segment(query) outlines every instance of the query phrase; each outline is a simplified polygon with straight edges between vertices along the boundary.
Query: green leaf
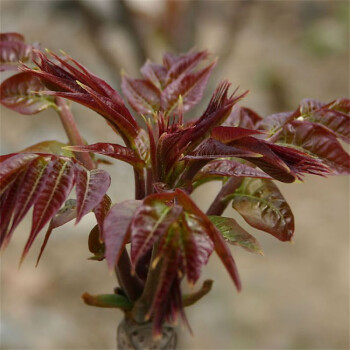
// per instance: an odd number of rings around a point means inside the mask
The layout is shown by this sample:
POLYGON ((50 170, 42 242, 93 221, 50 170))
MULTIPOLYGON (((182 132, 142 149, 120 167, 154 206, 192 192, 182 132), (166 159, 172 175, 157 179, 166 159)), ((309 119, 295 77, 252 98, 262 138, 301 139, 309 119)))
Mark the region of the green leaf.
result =
POLYGON ((240 246, 248 251, 259 254, 263 255, 262 249, 257 240, 240 226, 234 219, 226 217, 218 216, 209 216, 209 218, 219 231, 227 242, 234 245, 240 246))
POLYGON ((269 233, 282 241, 290 241, 294 232, 294 218, 291 209, 281 193, 273 182, 264 179, 246 178, 232 196, 233 200, 232 203, 233 208, 244 218, 246 222, 255 228, 269 233))
POLYGON ((85 304, 92 306, 100 307, 105 308, 117 308, 121 309, 125 311, 131 310, 133 305, 132 304, 127 298, 119 294, 110 294, 92 295, 88 293, 83 293, 82 298, 85 304))
POLYGON ((46 141, 38 143, 28 147, 18 153, 37 153, 52 154, 59 155, 71 158, 75 158, 74 154, 69 150, 63 148, 67 147, 67 144, 62 143, 58 141, 53 140, 51 141, 46 141))

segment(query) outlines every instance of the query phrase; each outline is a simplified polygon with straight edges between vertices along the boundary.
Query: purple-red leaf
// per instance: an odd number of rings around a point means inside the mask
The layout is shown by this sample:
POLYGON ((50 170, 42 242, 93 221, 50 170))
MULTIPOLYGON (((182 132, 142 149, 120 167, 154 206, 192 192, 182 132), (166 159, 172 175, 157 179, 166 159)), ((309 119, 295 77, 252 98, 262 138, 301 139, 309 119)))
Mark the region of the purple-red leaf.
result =
POLYGON ((144 164, 143 160, 132 150, 130 148, 122 146, 117 144, 105 143, 98 143, 90 145, 70 146, 65 147, 65 149, 70 150, 76 152, 91 152, 109 156, 113 158, 121 160, 126 162, 134 166, 140 166, 144 164))
POLYGON ((55 214, 59 209, 66 199, 72 188, 74 179, 74 168, 71 162, 67 162, 60 158, 51 160, 48 166, 48 170, 45 174, 44 183, 41 191, 34 205, 32 228, 21 258, 21 262, 22 262, 31 246, 38 233, 55 214))
POLYGON ((52 97, 40 94, 40 92, 46 90, 45 86, 40 80, 40 79, 27 72, 22 72, 7 79, 0 85, 0 98, 1 104, 10 109, 18 112, 22 114, 30 115, 35 114, 55 105, 52 97))
POLYGON ((243 180, 241 185, 232 196, 233 199, 232 204, 233 208, 245 219, 247 223, 256 228, 271 234, 282 241, 291 241, 294 231, 294 218, 291 209, 281 193, 273 182, 268 180, 247 178, 243 180))
POLYGON ((24 42, 25 40, 24 36, 22 34, 14 32, 6 32, 4 33, 0 33, 0 41, 4 42, 5 41, 20 41, 24 42))
POLYGON ((9 242, 11 235, 18 225, 35 202, 39 195, 42 189, 43 183, 43 177, 45 174, 45 170, 47 166, 47 161, 42 157, 37 157, 27 164, 23 177, 22 181, 18 187, 18 191, 16 195, 16 204, 14 210, 14 214, 11 227, 8 233, 8 237, 7 242, 9 242))
POLYGON ((201 219, 192 214, 185 213, 183 216, 184 227, 180 232, 179 238, 181 251, 184 262, 184 267, 187 277, 188 282, 190 285, 194 285, 200 276, 202 267, 207 264, 210 256, 214 249, 214 245, 206 231, 206 226, 201 221, 201 219))
POLYGON ((237 290, 241 290, 241 284, 236 265, 230 251, 221 235, 218 231, 214 225, 209 219, 207 215, 203 213, 186 193, 181 190, 177 189, 176 192, 177 198, 180 204, 183 206, 184 210, 197 216, 200 221, 205 229, 205 231, 210 238, 214 244, 214 248, 219 257, 223 263, 229 274, 236 286, 237 290))
POLYGON ((223 124, 224 126, 239 127, 250 129, 257 129, 258 122, 259 123, 262 119, 262 117, 252 110, 248 108, 242 107, 238 105, 234 106, 231 113, 227 118, 223 124))
POLYGON ((8 243, 10 239, 10 235, 8 234, 11 223, 13 219, 14 211, 17 201, 17 194, 20 186, 22 182, 24 176, 24 172, 20 172, 16 177, 14 181, 9 188, 7 188, 5 192, 1 195, 0 200, 0 248, 8 243))
POLYGON ((348 114, 350 113, 350 99, 348 98, 340 98, 329 104, 329 108, 335 110, 348 114))
POLYGON ((161 65, 154 63, 150 62, 148 59, 142 68, 141 67, 141 72, 144 78, 150 82, 156 87, 160 90, 165 86, 165 83, 167 71, 165 67, 161 65))
POLYGON ((140 128, 126 107, 118 93, 105 82, 91 73, 82 65, 68 57, 79 69, 75 68, 66 61, 61 59, 55 55, 51 54, 55 59, 59 61, 59 65, 48 59, 45 55, 38 51, 35 52, 41 60, 36 62, 40 70, 32 70, 25 66, 21 67, 21 71, 27 71, 43 80, 49 89, 52 90, 49 94, 64 97, 80 103, 94 110, 105 118, 115 131, 118 131, 128 145, 133 145, 133 140, 137 135, 140 128))
POLYGON ((226 145, 214 139, 210 138, 203 142, 192 152, 183 157, 182 159, 212 159, 228 157, 261 157, 261 154, 256 152, 252 152, 248 150, 239 149, 235 147, 226 145))
POLYGON ((76 224, 80 221, 82 217, 96 207, 100 203, 107 191, 110 185, 111 180, 109 175, 106 171, 99 169, 94 169, 90 171, 81 166, 77 164, 76 167, 77 171, 76 180, 77 208, 77 217, 76 224))
POLYGON ((77 205, 76 200, 72 199, 70 199, 66 201, 64 205, 51 220, 43 242, 40 251, 39 255, 37 259, 36 266, 37 266, 45 249, 49 239, 53 230, 54 229, 60 227, 76 218, 77 214, 77 205))
POLYGON ((334 135, 326 128, 320 125, 304 121, 294 121, 286 125, 279 136, 278 144, 294 147, 318 159, 319 159, 329 167, 335 175, 344 174, 350 174, 350 156, 345 151, 334 135))
POLYGON ((164 62, 168 69, 166 79, 166 86, 172 81, 188 73, 196 67, 203 60, 207 59, 208 55, 208 51, 202 51, 200 52, 194 52, 178 56, 175 56, 169 53, 164 55, 164 62))
POLYGON ((185 112, 189 110, 197 104, 201 99, 212 69, 215 66, 215 62, 207 67, 197 72, 185 75, 180 75, 180 77, 168 85, 163 91, 161 95, 161 106, 163 111, 169 112, 173 110, 177 104, 180 96, 182 96, 183 104, 183 109, 185 112))
POLYGON ((129 200, 117 204, 112 207, 108 213, 104 221, 103 226, 103 237, 106 248, 106 258, 109 268, 112 270, 117 263, 126 243, 129 241, 130 235, 129 226, 135 212, 140 205, 142 201, 133 200, 129 200))
POLYGON ((306 118, 309 121, 315 123, 320 124, 332 131, 334 135, 346 142, 350 144, 350 117, 349 115, 339 111, 331 109, 325 109, 321 108, 310 113, 306 118))
POLYGON ((129 103, 135 111, 141 114, 147 115, 152 114, 159 110, 160 104, 160 91, 153 84, 148 81, 139 79, 131 79, 124 75, 122 77, 122 88, 123 92, 129 103))
POLYGON ((23 41, 15 40, 15 38, 12 34, 12 36, 7 36, 7 39, 12 39, 4 41, 2 37, 0 44, 0 71, 13 70, 17 70, 18 66, 21 62, 27 62, 31 59, 32 55, 32 46, 25 44, 23 41))
POLYGON ((37 155, 33 154, 10 154, 12 155, 3 156, 3 160, 0 164, 0 185, 1 193, 5 189, 9 182, 13 181, 13 176, 26 166, 28 162, 38 157, 37 155))
POLYGON ((278 131, 286 124, 292 121, 297 117, 298 117, 299 113, 298 111, 294 112, 285 112, 273 114, 266 117, 260 121, 257 125, 258 128, 266 131, 270 135, 272 135, 278 131))
POLYGON ((203 177, 218 176, 252 177, 256 178, 260 178, 273 179, 269 175, 256 168, 255 168, 244 163, 236 162, 238 161, 223 159, 225 160, 216 160, 211 162, 204 167, 195 178, 195 181, 200 181, 203 177))
POLYGON ((249 129, 238 127, 219 126, 212 129, 211 133, 211 137, 223 143, 229 143, 244 137, 247 136, 258 134, 263 134, 261 131, 249 129))
POLYGON ((159 237, 167 233, 169 228, 178 218, 183 209, 179 206, 168 207, 164 202, 158 200, 163 198, 165 194, 157 194, 147 197, 135 213, 130 225, 131 239, 131 257, 132 261, 135 266, 140 258, 149 251, 152 246, 159 237))
POLYGON ((94 213, 98 224, 100 233, 101 234, 101 238, 103 241, 103 223, 107 214, 109 211, 112 203, 110 198, 108 195, 104 195, 103 199, 101 201, 93 210, 94 213))

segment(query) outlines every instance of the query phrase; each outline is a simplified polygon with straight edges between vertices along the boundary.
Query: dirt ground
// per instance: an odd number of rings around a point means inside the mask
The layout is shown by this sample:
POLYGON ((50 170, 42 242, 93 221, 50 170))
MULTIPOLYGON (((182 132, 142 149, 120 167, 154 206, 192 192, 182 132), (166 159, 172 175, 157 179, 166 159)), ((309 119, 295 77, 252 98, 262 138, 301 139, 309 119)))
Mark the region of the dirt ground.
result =
MULTIPOLYGON (((202 277, 215 280, 212 292, 187 312, 193 332, 193 337, 185 329, 180 332, 179 349, 345 349, 349 349, 349 181, 346 177, 326 178, 305 177, 305 184, 278 185, 293 210, 296 220, 294 244, 282 243, 262 232, 249 228, 262 245, 265 257, 254 255, 235 247, 231 248, 243 281, 243 291, 238 294, 218 258, 213 255, 202 277)), ((335 98, 349 96, 349 4, 345 1, 256 1, 249 7, 240 9, 239 15, 229 12, 234 1, 206 1, 206 11, 193 10, 199 27, 195 34, 196 48, 208 48, 214 55, 223 56, 222 65, 212 79, 210 89, 223 78, 229 79, 234 85, 252 91, 243 103, 264 115, 295 108, 303 97, 311 97, 327 102, 335 98), (235 27, 230 16, 241 23, 235 27)), ((109 275, 105 262, 88 261, 87 235, 95 220, 89 214, 77 227, 68 224, 54 232, 39 266, 34 267, 41 241, 36 242, 22 267, 18 269, 19 258, 30 228, 30 216, 21 224, 1 260, 1 349, 111 349, 115 347, 115 332, 121 315, 118 311, 86 307, 79 297, 85 292, 94 294, 111 292, 116 285, 115 276, 109 275)), ((17 31, 25 34, 29 42, 37 41, 55 51, 62 49, 112 84, 114 77, 104 65, 95 45, 81 18, 68 13, 59 1, 15 1, 1 0, 1 31, 17 31)), ((54 113, 48 110, 36 116, 22 116, 1 108, 1 154, 13 152, 45 139, 67 140, 54 113)), ((131 74, 136 74, 135 51, 121 26, 105 25, 100 33, 103 43, 116 60, 131 74)), ((85 137, 89 142, 121 142, 100 117, 82 107, 74 105, 73 111, 85 137)), ((113 183, 109 194, 117 202, 133 197, 131 167, 116 162, 112 167, 103 166, 111 172, 113 183)), ((148 23, 145 42, 151 58, 159 58, 161 51, 170 48, 159 39, 159 30, 152 32, 148 23)), ((210 184, 193 195, 204 210, 218 191, 218 184, 210 184)), ((149 1, 144 16, 159 16, 159 1, 149 1)), ((108 2, 103 0, 98 3, 102 12, 108 10, 108 2)), ((140 10, 144 3, 132 2, 140 10)), ((227 209, 226 215, 235 215, 232 209, 227 209)))

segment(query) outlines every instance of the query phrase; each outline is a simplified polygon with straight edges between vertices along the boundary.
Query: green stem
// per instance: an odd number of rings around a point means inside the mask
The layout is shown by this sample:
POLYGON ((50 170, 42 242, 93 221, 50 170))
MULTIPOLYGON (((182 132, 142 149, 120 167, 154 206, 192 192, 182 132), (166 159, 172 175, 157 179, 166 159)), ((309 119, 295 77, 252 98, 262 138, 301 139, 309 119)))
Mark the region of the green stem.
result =
POLYGON ((242 178, 236 177, 231 177, 224 185, 214 200, 209 208, 206 213, 208 215, 222 215, 222 214, 226 208, 229 202, 229 201, 225 200, 225 196, 226 197, 234 192, 240 185, 242 181, 242 178))
MULTIPOLYGON (((69 143, 72 145, 84 145, 84 141, 81 136, 78 129, 72 113, 65 99, 61 97, 56 97, 56 103, 58 107, 57 111, 59 115, 63 126, 68 137, 69 143)), ((75 152, 76 158, 83 163, 86 168, 90 170, 96 167, 89 153, 83 153, 75 152)))

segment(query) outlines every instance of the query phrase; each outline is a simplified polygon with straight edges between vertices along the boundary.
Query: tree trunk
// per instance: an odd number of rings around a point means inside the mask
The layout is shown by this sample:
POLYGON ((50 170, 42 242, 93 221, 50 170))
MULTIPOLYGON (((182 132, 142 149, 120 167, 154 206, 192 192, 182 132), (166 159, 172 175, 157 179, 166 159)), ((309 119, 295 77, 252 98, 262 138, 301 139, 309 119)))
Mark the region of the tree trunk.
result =
POLYGON ((177 336, 176 332, 174 328, 168 325, 163 325, 162 337, 159 339, 153 339, 152 334, 152 324, 151 322, 140 324, 136 323, 132 318, 126 316, 121 322, 118 326, 117 333, 117 350, 129 350, 133 349, 138 350, 175 350, 177 341, 177 336))

